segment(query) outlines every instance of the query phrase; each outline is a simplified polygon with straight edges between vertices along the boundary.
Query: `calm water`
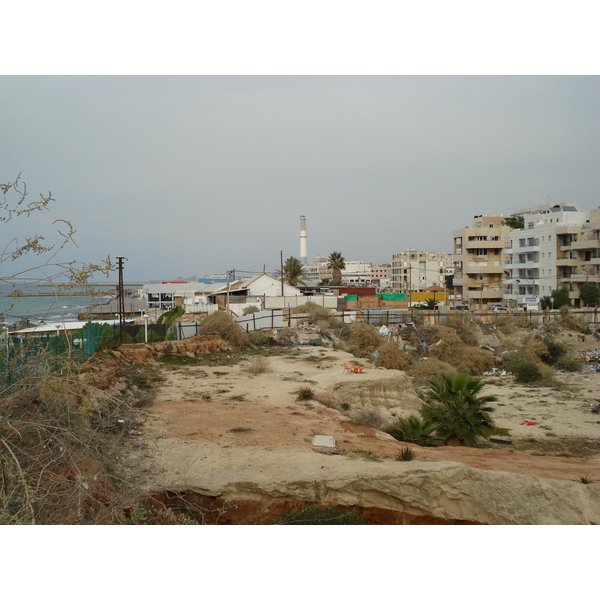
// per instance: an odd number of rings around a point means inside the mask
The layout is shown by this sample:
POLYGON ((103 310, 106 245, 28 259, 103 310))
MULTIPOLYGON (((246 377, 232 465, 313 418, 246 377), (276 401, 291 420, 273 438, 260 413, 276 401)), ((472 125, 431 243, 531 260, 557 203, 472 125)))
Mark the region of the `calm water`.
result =
MULTIPOLYGON (((77 320, 78 315, 84 307, 101 302, 107 302, 108 298, 83 296, 46 296, 13 298, 7 295, 16 288, 11 285, 0 284, 0 309, 1 321, 11 324, 28 318, 33 324, 38 324, 41 319, 47 322, 59 322, 63 320, 77 320)), ((52 288, 46 287, 39 288, 36 286, 17 286, 20 291, 29 293, 42 292, 51 292, 52 288)))

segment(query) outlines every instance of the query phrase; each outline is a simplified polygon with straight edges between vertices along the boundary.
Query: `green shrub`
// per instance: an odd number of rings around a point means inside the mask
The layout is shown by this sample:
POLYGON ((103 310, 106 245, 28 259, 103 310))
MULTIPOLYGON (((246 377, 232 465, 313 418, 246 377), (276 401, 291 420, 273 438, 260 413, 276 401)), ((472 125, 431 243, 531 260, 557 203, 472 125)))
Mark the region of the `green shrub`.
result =
POLYGON ((165 324, 168 328, 172 324, 174 320, 175 320, 181 316, 185 313, 184 308, 178 307, 170 310, 160 315, 157 320, 157 324, 165 324))
POLYGON ((556 365, 560 359, 566 357, 567 353, 567 349, 565 345, 550 339, 543 340, 543 342, 546 346, 547 351, 543 354, 540 357, 543 362, 550 365, 556 365))
POLYGON ((538 365, 532 362, 521 362, 512 366, 511 370, 515 377, 516 382, 526 384, 540 382, 543 377, 538 365))
POLYGON ((260 309, 256 306, 248 306, 246 307, 245 307, 242 313, 243 317, 244 316, 254 313, 260 312, 260 309))

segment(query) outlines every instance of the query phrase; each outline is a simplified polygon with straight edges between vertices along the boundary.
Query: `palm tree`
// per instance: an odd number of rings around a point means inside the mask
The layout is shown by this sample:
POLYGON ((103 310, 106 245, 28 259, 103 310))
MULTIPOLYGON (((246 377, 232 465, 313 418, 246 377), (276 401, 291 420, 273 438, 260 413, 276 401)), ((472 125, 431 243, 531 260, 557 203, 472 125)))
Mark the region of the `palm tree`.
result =
POLYGON ((304 266, 299 259, 290 256, 285 262, 283 266, 283 272, 279 272, 278 275, 283 278, 290 285, 295 286, 299 284, 304 284, 304 282, 301 278, 304 273, 304 266))
POLYGON ((429 310, 434 310, 438 307, 439 302, 433 298, 428 298, 425 302, 425 308, 429 310))
POLYGON ((332 271, 333 279, 333 283, 337 285, 341 284, 341 272, 345 267, 345 262, 343 257, 340 252, 332 252, 328 258, 328 262, 327 267, 332 271))
POLYGON ((427 395, 430 401, 422 407, 421 412, 423 419, 434 427, 437 436, 447 444, 452 440, 457 440, 462 444, 473 447, 477 447, 477 440, 480 436, 488 439, 496 428, 490 414, 495 410, 488 404, 497 400, 495 396, 479 396, 481 391, 485 384, 482 380, 474 378, 469 373, 460 373, 454 374, 442 373, 441 378, 433 378, 429 380, 431 388, 427 395))

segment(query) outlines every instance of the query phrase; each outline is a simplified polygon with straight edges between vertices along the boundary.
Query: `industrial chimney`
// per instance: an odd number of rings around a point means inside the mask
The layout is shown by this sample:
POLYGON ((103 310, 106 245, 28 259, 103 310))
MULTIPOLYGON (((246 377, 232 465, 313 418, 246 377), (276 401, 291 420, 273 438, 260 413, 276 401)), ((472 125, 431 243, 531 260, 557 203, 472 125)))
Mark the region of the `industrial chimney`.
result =
POLYGON ((301 215, 300 220, 301 229, 300 234, 300 260, 305 266, 307 263, 307 254, 306 231, 306 217, 301 215))

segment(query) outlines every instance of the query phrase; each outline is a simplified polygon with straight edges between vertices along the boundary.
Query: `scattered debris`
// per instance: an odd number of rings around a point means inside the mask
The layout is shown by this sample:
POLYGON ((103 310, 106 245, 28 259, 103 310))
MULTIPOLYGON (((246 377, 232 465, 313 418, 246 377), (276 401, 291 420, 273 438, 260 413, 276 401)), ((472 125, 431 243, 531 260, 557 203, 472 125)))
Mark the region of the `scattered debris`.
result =
POLYGON ((315 446, 334 448, 336 447, 335 441, 332 436, 320 435, 315 435, 312 440, 312 445, 315 446))
POLYGON ((532 421, 526 420, 525 420, 521 422, 520 425, 531 426, 537 425, 537 423, 532 421))

